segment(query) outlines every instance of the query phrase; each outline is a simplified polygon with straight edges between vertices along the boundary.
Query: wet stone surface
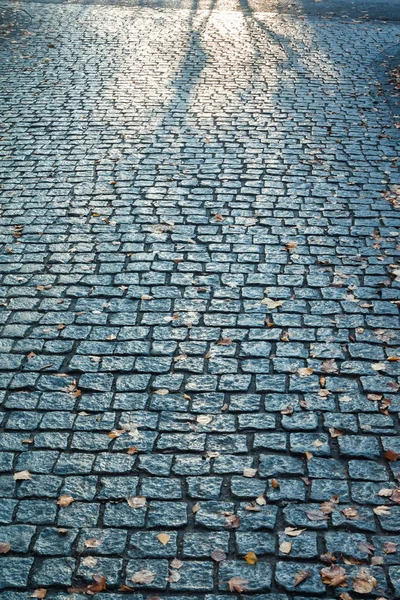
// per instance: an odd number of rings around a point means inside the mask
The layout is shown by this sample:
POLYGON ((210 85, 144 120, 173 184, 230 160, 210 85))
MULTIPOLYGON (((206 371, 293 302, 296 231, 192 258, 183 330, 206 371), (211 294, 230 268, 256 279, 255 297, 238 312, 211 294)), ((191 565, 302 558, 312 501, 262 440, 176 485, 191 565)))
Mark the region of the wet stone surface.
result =
POLYGON ((0 595, 7 600, 26 600, 40 587, 50 600, 81 600, 101 590, 105 600, 164 598, 187 600, 224 600, 241 590, 244 600, 297 600, 339 597, 396 599, 400 590, 399 393, 399 227, 398 118, 380 83, 376 66, 392 53, 400 32, 399 24, 252 12, 246 2, 234 10, 176 10, 163 8, 28 3, 34 19, 26 28, 3 30, 0 39, 1 100, 0 345, 0 549, 0 595), (321 579, 322 555, 344 568, 347 579, 336 588, 321 579))

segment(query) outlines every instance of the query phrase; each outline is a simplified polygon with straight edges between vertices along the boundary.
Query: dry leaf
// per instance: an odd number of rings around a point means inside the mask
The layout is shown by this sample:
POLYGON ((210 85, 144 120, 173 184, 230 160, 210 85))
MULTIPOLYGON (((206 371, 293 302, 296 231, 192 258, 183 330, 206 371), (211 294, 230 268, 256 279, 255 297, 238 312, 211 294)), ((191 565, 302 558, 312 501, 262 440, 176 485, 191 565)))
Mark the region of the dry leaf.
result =
POLYGON ((213 417, 209 415, 198 415, 196 419, 197 423, 201 424, 202 425, 206 425, 210 423, 213 419, 213 417))
POLYGON ((317 448, 321 447, 325 444, 320 440, 318 439, 313 442, 312 443, 313 446, 317 448))
POLYGON ((258 558, 256 554, 252 551, 249 551, 244 557, 247 563, 251 565, 253 565, 257 563, 258 562, 258 558))
POLYGON ((286 527, 283 533, 291 537, 296 537, 302 534, 307 529, 298 529, 291 527, 286 527))
POLYGON ((384 543, 384 550, 385 554, 395 554, 397 551, 397 545, 395 542, 389 541, 384 543))
POLYGON ((134 573, 131 578, 131 580, 135 583, 139 584, 148 585, 152 583, 156 577, 156 574, 151 571, 148 569, 144 569, 134 573))
POLYGON ((271 482, 271 484, 272 488, 277 489, 279 489, 280 485, 278 481, 276 479, 272 479, 271 482))
POLYGON ((221 562, 225 560, 226 560, 227 557, 224 551, 218 549, 211 552, 211 558, 216 562, 221 562))
POLYGON ((320 572, 321 578, 323 583, 331 587, 346 586, 347 577, 346 572, 344 568, 337 565, 332 565, 329 567, 324 567, 320 572))
POLYGON ((359 570, 356 576, 353 583, 353 589, 358 593, 363 594, 367 594, 371 592, 375 588, 377 584, 377 580, 370 574, 370 570, 364 567, 359 570))
POLYGON ((275 301, 269 298, 264 298, 261 302, 262 305, 266 305, 271 310, 279 307, 283 305, 284 303, 284 301, 275 301))
POLYGON ((343 432, 340 430, 332 427, 328 429, 331 437, 334 438, 335 438, 339 437, 343 435, 343 432))
POLYGON ((377 494, 378 496, 385 497, 389 497, 392 495, 393 491, 393 489, 387 488, 382 488, 377 494))
POLYGON ((240 525, 240 518, 236 515, 227 515, 225 518, 226 523, 226 527, 231 528, 231 529, 238 528, 240 525))
POLYGON ((57 501, 57 505, 58 505, 61 507, 65 507, 69 506, 73 501, 74 503, 74 499, 72 496, 66 495, 62 495, 57 501))
POLYGON ((306 450, 305 455, 307 460, 311 460, 313 458, 313 454, 311 452, 307 451, 306 450))
POLYGON ((244 468, 243 472, 243 476, 250 478, 254 477, 256 474, 258 470, 259 469, 251 468, 244 468))
POLYGON ((163 533, 159 533, 157 537, 160 542, 165 546, 171 540, 170 535, 163 533))
POLYGON ((232 577, 228 582, 229 590, 230 592, 234 592, 241 593, 248 590, 247 589, 246 584, 249 583, 248 580, 245 580, 240 577, 232 577))
POLYGON ((15 480, 30 480, 32 479, 31 474, 28 470, 24 470, 19 472, 14 473, 13 478, 15 480))
POLYGON ((306 570, 301 570, 303 571, 299 571, 295 576, 294 587, 296 587, 310 576, 311 572, 306 570))
POLYGON ((392 450, 388 449, 385 454, 385 458, 390 461, 396 461, 398 460, 399 454, 392 450))
POLYGON ((138 497, 133 497, 127 498, 127 502, 130 507, 135 509, 140 508, 146 506, 146 497, 140 496, 138 497))
POLYGON ((257 497, 255 501, 257 505, 261 506, 265 506, 267 502, 263 494, 261 494, 261 495, 257 497))
POLYGON ((42 600, 46 597, 47 591, 47 590, 43 588, 39 588, 35 590, 34 590, 30 597, 42 600))
POLYGON ((334 359, 328 359, 323 361, 321 368, 321 370, 327 373, 337 373, 338 371, 338 366, 334 359))
POLYGON ((339 597, 342 600, 353 600, 353 598, 346 592, 344 592, 340 594, 339 597))
POLYGON ((316 521, 325 520, 328 518, 328 515, 323 512, 322 510, 316 509, 315 510, 311 510, 306 512, 307 518, 312 521, 316 521))
POLYGON ((354 507, 347 507, 349 508, 342 509, 341 513, 342 512, 346 518, 351 519, 358 519, 359 517, 359 515, 357 509, 354 507))
POLYGON ((102 543, 102 540, 101 540, 94 538, 87 538, 84 543, 85 547, 90 548, 95 548, 99 547, 102 543))
POLYGON ((169 394, 169 390, 167 389, 162 388, 162 389, 155 390, 154 393, 160 395, 165 395, 169 394))
POLYGON ((170 570, 170 574, 166 579, 168 582, 173 583, 174 583, 178 582, 181 578, 181 577, 180 573, 176 570, 170 570))
POLYGON ((392 494, 390 498, 392 501, 398 504, 400 504, 400 488, 395 488, 397 489, 394 489, 392 494))
POLYGON ((90 584, 87 588, 87 593, 91 594, 95 594, 104 590, 106 590, 106 578, 103 576, 101 576, 93 574, 92 576, 94 581, 94 583, 90 584))
POLYGON ((301 378, 302 377, 306 377, 310 376, 313 372, 313 369, 309 367, 304 367, 306 368, 299 368, 297 371, 301 378))
POLYGON ((7 542, 0 542, 0 554, 6 554, 10 551, 11 547, 11 544, 7 542))
POLYGON ((283 554, 289 554, 291 551, 292 547, 292 543, 290 542, 285 541, 280 544, 279 549, 283 554))
POLYGON ((217 341, 216 344, 216 345, 223 346, 231 346, 232 344, 232 339, 228 337, 224 338, 222 338, 217 341))
POLYGON ((371 364, 371 368, 376 371, 380 371, 385 370, 386 366, 384 363, 373 363, 375 364, 371 364))
POLYGON ((197 503, 193 505, 192 509, 192 513, 197 513, 200 508, 200 503, 197 502, 197 503))
POLYGON ((373 507, 373 511, 376 515, 381 516, 385 516, 390 514, 390 512, 391 512, 389 507, 385 505, 381 505, 374 508, 373 507))
POLYGON ((176 558, 175 558, 171 561, 170 566, 174 569, 179 569, 183 566, 183 562, 180 560, 176 558))
POLYGON ((87 556, 83 558, 81 562, 82 565, 90 568, 94 568, 98 562, 98 559, 94 557, 90 556, 87 556))

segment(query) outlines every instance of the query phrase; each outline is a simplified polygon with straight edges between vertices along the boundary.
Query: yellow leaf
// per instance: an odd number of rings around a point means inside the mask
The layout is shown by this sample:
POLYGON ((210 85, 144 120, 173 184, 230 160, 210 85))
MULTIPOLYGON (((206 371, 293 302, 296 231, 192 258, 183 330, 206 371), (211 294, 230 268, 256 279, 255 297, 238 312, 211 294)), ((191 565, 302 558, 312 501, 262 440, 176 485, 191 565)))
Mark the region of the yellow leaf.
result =
POLYGON ((254 552, 252 551, 251 551, 247 553, 244 558, 248 564, 253 565, 257 563, 258 562, 258 558, 254 552))

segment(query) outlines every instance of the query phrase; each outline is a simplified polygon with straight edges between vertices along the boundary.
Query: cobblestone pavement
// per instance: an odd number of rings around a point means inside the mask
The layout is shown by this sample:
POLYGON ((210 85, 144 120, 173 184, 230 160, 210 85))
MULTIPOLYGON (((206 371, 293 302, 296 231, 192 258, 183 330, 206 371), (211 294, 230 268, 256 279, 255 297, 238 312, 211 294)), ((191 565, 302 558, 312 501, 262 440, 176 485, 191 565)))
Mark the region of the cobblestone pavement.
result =
POLYGON ((0 538, 2 599, 25 600, 36 590, 47 590, 46 599, 81 600, 103 589, 104 600, 162 598, 220 600, 237 595, 265 600, 400 597, 400 586, 399 395, 399 243, 398 130, 376 70, 397 44, 400 25, 256 13, 242 0, 235 10, 187 11, 29 3, 32 22, 3 32, 0 42, 2 124, 1 317, 0 387, 2 400, 0 538))

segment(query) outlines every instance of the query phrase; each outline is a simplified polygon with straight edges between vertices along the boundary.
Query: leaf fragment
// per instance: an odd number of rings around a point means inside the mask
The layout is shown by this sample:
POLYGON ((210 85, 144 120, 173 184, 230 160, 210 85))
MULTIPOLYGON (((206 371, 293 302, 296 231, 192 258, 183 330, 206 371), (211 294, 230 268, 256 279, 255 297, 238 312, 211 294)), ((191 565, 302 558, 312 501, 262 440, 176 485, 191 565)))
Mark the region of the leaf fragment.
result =
POLYGON ((165 533, 159 533, 157 537, 161 544, 165 546, 169 542, 171 538, 170 535, 169 535, 165 533))
POLYGON ((61 507, 65 507, 69 506, 73 501, 74 503, 74 499, 72 496, 66 495, 62 495, 57 501, 57 505, 58 505, 61 507))
POLYGON ((281 552, 284 554, 288 554, 290 553, 292 548, 292 543, 290 542, 284 541, 280 544, 279 548, 280 552, 281 552))
POLYGON ((211 557, 214 561, 218 563, 223 561, 226 560, 227 556, 224 551, 218 549, 211 552, 211 557))
POLYGON ((130 507, 136 509, 146 506, 146 497, 142 496, 137 496, 139 497, 131 497, 127 498, 127 502, 130 507))
POLYGON ((13 478, 15 480, 30 480, 32 479, 31 474, 28 470, 24 470, 19 472, 14 473, 13 478))
POLYGON ((247 589, 246 584, 249 584, 248 580, 246 580, 240 577, 232 577, 228 582, 229 590, 230 592, 234 592, 241 593, 248 590, 247 589))
POLYGON ((148 585, 152 583, 156 577, 155 573, 148 569, 144 569, 134 573, 130 579, 135 583, 144 585, 148 585))

